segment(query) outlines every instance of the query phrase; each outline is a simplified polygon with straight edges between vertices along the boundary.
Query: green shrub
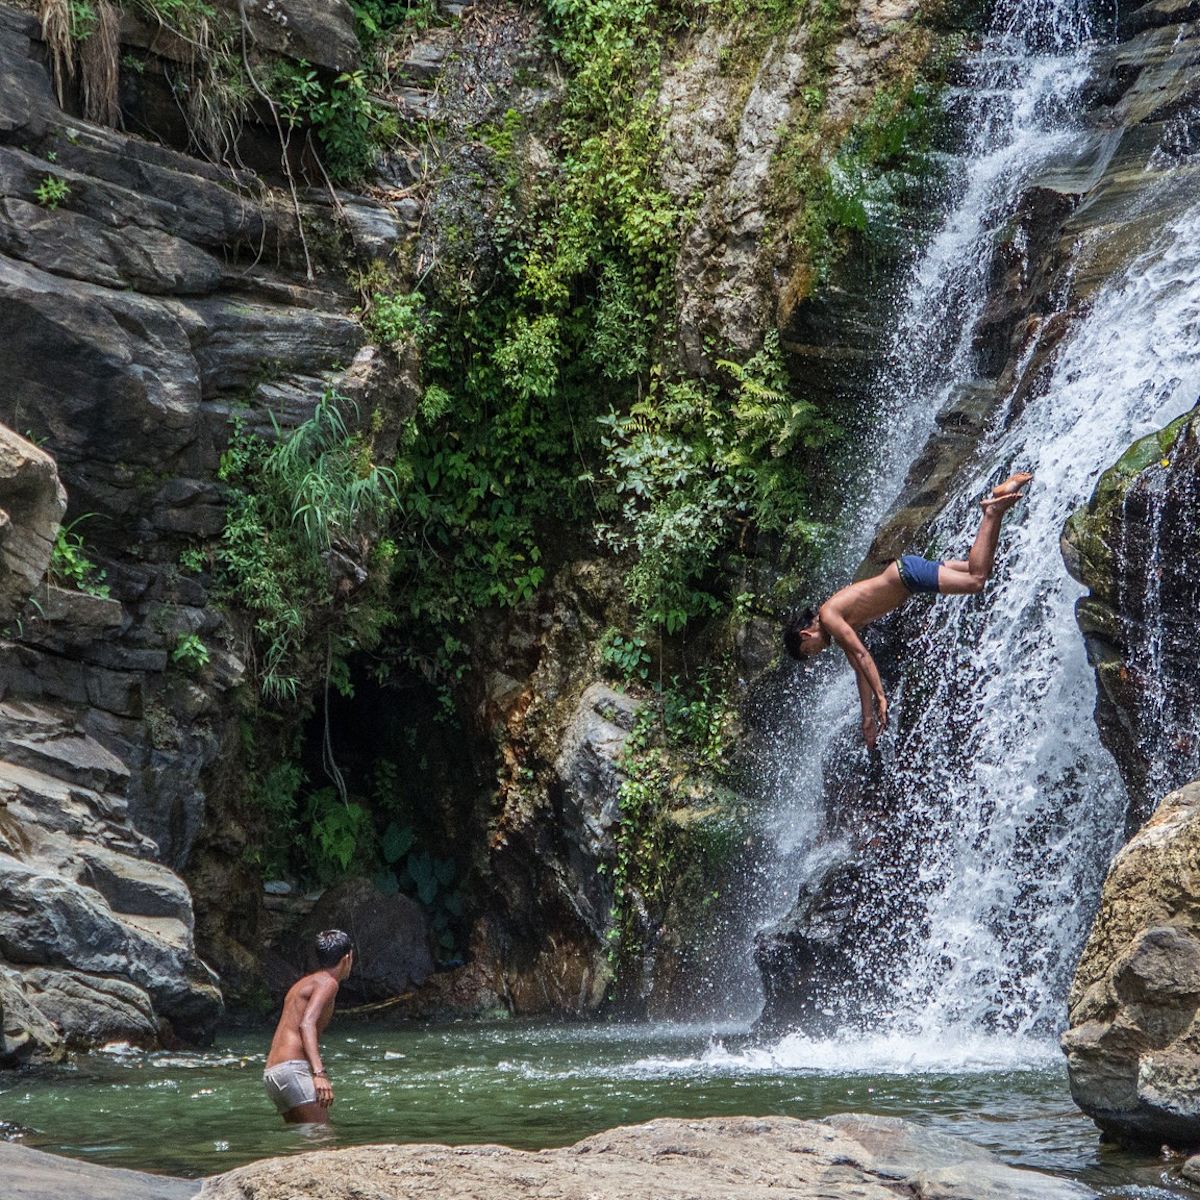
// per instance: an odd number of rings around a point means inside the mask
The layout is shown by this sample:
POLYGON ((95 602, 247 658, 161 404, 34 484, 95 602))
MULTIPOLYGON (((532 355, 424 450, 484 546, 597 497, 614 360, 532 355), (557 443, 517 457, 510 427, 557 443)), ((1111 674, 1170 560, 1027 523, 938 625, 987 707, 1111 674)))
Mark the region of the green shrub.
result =
MULTIPOLYGON (((328 634, 344 649, 377 638, 379 624, 387 619, 377 594, 338 606, 328 566, 322 556, 341 538, 351 550, 360 534, 377 532, 397 503, 394 470, 374 463, 372 442, 366 434, 350 434, 337 405, 349 403, 331 389, 318 404, 311 418, 270 446, 235 418, 233 436, 222 459, 218 477, 231 486, 225 526, 215 557, 218 594, 223 601, 246 612, 252 624, 253 665, 263 694, 273 700, 296 700, 304 654, 312 660, 314 632, 329 622, 336 607, 341 624, 328 634)), ((387 563, 375 561, 376 573, 385 584, 387 563)))
POLYGON ((376 291, 371 294, 370 301, 363 315, 363 323, 375 341, 383 345, 396 345, 416 337, 425 332, 427 326, 423 311, 424 299, 420 292, 400 293, 376 291))
POLYGON ((105 582, 106 572, 100 568, 88 557, 82 535, 76 532, 76 527, 95 514, 86 514, 77 518, 69 524, 58 528, 49 564, 48 573, 50 580, 57 586, 79 591, 102 598, 110 597, 110 589, 105 582))
POLYGON ((171 654, 171 661, 176 665, 193 674, 199 673, 209 664, 211 656, 209 650, 199 635, 193 633, 180 635, 171 654))
POLYGON ((63 179, 50 175, 45 175, 35 191, 35 197, 39 205, 51 210, 56 209, 63 201, 69 197, 71 190, 69 184, 63 179))
POLYGON ((278 60, 266 82, 266 87, 278 106, 283 120, 291 128, 310 126, 315 130, 321 146, 323 162, 333 180, 344 183, 360 182, 372 169, 378 157, 380 132, 386 129, 382 112, 372 96, 366 68, 343 72, 329 80, 305 61, 278 60))
POLYGON ((613 551, 630 556, 627 578, 629 599, 648 622, 677 633, 691 618, 716 611, 723 602, 705 586, 705 580, 742 525, 749 523, 760 529, 786 529, 801 537, 814 535, 818 527, 808 522, 807 480, 798 450, 818 448, 836 435, 836 428, 808 402, 793 398, 783 368, 777 335, 769 335, 762 350, 742 365, 723 360, 720 364, 735 386, 732 396, 696 380, 652 378, 649 394, 623 414, 611 413, 601 419, 606 460, 599 478, 615 499, 614 515, 597 526, 601 538, 613 551))
POLYGON ((636 636, 624 637, 618 629, 610 628, 605 631, 600 640, 601 661, 612 669, 617 678, 623 681, 648 680, 651 658, 645 638, 636 636))

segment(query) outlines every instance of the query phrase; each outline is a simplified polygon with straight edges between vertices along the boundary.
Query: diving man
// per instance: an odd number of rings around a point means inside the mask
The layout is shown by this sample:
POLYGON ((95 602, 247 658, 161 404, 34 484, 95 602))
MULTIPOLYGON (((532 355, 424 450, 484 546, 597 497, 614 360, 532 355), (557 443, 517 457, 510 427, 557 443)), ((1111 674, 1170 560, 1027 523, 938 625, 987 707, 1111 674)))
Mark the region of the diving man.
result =
POLYGON ((818 653, 834 642, 841 646, 856 674, 862 712, 862 733, 869 748, 875 748, 879 731, 886 727, 888 705, 876 664, 855 631, 893 610, 915 593, 954 595, 980 593, 992 573, 1003 514, 1024 495, 1022 489, 1032 478, 1032 474, 1020 471, 999 485, 981 503, 983 518, 967 560, 933 562, 916 555, 906 555, 889 564, 884 572, 841 589, 821 605, 816 615, 808 608, 785 627, 784 644, 790 655, 800 661, 818 653))

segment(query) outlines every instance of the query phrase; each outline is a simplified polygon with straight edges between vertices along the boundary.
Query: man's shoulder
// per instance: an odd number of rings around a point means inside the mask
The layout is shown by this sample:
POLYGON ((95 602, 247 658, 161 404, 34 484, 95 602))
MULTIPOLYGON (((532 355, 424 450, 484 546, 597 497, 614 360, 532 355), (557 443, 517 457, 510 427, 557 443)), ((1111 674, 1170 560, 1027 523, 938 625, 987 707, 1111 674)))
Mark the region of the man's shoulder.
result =
POLYGON ((288 997, 308 997, 318 991, 328 991, 332 994, 338 990, 338 983, 326 973, 321 971, 315 971, 307 974, 299 978, 288 990, 288 997))

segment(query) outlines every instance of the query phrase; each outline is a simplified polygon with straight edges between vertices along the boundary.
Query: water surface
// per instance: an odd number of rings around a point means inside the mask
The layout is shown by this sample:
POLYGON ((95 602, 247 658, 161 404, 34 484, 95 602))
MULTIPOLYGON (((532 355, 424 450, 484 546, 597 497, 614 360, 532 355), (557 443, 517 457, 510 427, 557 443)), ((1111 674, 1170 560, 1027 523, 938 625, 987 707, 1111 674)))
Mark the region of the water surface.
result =
POLYGON ((853 1043, 813 1042, 795 1035, 764 1044, 734 1029, 513 1022, 409 1028, 366 1026, 345 1021, 325 1036, 325 1058, 336 1088, 334 1133, 323 1143, 281 1124, 261 1089, 261 1072, 268 1031, 227 1034, 205 1053, 146 1053, 117 1049, 80 1058, 74 1066, 6 1078, 0 1088, 0 1119, 27 1144, 91 1161, 180 1175, 221 1172, 257 1158, 317 1148, 379 1142, 497 1143, 531 1149, 564 1145, 609 1127, 667 1116, 782 1115, 808 1119, 848 1111, 900 1116, 987 1146, 1008 1162, 1076 1178, 1119 1200, 1196 1195, 1177 1179, 1178 1162, 1133 1155, 1100 1143, 1096 1130, 1070 1101, 1060 1057, 1051 1044, 981 1039, 923 1044, 895 1038, 853 1043))

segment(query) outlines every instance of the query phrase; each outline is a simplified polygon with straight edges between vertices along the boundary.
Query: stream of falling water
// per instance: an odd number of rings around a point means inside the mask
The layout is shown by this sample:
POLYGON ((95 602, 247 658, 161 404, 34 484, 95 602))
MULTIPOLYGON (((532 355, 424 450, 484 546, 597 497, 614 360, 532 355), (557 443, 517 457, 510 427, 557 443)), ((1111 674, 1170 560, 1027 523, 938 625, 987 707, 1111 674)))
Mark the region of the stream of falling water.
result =
MULTIPOLYGON (((902 730, 886 742, 880 791, 891 798, 887 863, 859 899, 861 921, 877 931, 856 965, 865 987, 840 1059, 883 1055, 1039 1057, 1061 1019, 1066 986, 1107 863, 1122 831, 1126 794, 1091 720, 1096 691, 1073 614, 1081 588, 1067 576, 1058 548, 1062 524, 1131 442, 1191 407, 1200 388, 1200 350, 1193 337, 1200 309, 1200 203, 1184 209, 1125 275, 1109 283, 1060 349, 1050 386, 1009 423, 1001 419, 935 526, 932 550, 963 558, 979 521, 978 497, 1009 469, 1031 469, 1037 478, 1027 501, 1005 521, 999 571, 982 598, 941 600, 919 616, 916 637, 901 649, 908 667, 893 700, 902 730)), ((876 467, 847 519, 843 551, 831 565, 837 587, 854 568, 940 411, 975 374, 974 332, 985 301, 987 269, 997 236, 1029 179, 1082 155, 1087 138, 1074 122, 1078 93, 1087 73, 1087 22, 1074 4, 1016 4, 1001 10, 958 99, 972 129, 955 203, 900 300, 890 367, 879 381, 883 407, 876 467)), ((857 694, 844 663, 832 660, 799 681, 770 758, 778 855, 765 871, 758 897, 763 926, 789 911, 800 885, 840 851, 824 826, 832 773, 865 770, 865 754, 848 748, 857 731, 857 694)), ((800 1031, 781 1041, 772 1057, 810 1056, 815 1044, 800 1031)), ((847 1008, 842 996, 829 998, 829 1010, 847 1008)))

